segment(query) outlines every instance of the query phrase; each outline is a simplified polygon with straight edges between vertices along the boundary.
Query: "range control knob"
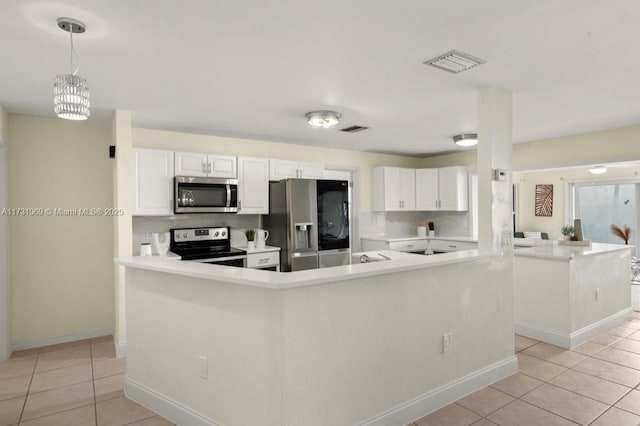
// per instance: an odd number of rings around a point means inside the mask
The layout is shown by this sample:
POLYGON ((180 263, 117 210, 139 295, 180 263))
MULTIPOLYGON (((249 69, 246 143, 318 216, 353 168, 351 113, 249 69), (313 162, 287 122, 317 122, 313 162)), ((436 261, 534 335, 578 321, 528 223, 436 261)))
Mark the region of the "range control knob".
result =
POLYGON ((225 237, 226 235, 226 231, 222 231, 221 234, 222 237, 225 237))
POLYGON ((187 233, 184 233, 182 234, 183 238, 187 238, 187 233))
POLYGON ((219 236, 219 232, 217 230, 214 234, 214 237, 218 237, 219 236))

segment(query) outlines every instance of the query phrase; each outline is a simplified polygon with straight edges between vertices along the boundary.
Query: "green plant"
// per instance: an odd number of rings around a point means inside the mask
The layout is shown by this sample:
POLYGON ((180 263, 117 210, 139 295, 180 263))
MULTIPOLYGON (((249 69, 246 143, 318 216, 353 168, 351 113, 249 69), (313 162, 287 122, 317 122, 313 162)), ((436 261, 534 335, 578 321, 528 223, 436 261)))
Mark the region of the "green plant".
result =
POLYGON ((564 225, 561 229, 561 231, 562 235, 569 236, 573 236, 575 231, 574 227, 571 225, 564 225))
POLYGON ((428 223, 428 229, 432 231, 436 230, 435 229, 435 227, 434 222, 430 221, 428 223))
POLYGON ((255 230, 253 229, 248 229, 245 231, 245 235, 247 239, 247 241, 254 241, 255 235, 255 230))

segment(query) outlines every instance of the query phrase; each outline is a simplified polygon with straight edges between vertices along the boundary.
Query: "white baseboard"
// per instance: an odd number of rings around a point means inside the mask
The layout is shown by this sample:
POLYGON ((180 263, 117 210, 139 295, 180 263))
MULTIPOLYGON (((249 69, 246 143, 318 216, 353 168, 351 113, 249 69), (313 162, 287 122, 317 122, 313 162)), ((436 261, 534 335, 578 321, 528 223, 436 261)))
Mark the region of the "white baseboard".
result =
POLYGON ((146 386, 131 379, 127 376, 125 379, 124 392, 127 397, 154 412, 179 425, 200 426, 220 426, 219 424, 203 415, 156 391, 146 386))
POLYGON ((511 356, 503 360, 433 390, 415 399, 402 404, 375 417, 358 424, 362 426, 391 426, 404 425, 416 420, 431 412, 436 410, 491 384, 518 372, 518 362, 516 356, 511 356))
MULTIPOLYGON (((511 356, 499 362, 433 390, 413 400, 409 401, 366 421, 358 424, 362 426, 391 426, 404 425, 493 383, 518 372, 518 365, 516 356, 511 356)), ((177 424, 200 426, 220 426, 215 421, 140 383, 126 377, 125 382, 125 393, 128 398, 138 403, 177 424)))
POLYGON ((127 355, 127 347, 126 343, 116 343, 115 346, 116 356, 117 358, 126 357, 127 355))
POLYGON ((527 337, 565 348, 570 349, 614 327, 619 325, 632 316, 632 308, 627 308, 612 315, 574 332, 568 334, 542 328, 542 327, 519 323, 514 323, 515 333, 527 337))
POLYGON ((35 339, 12 342, 12 350, 14 351, 34 348, 56 344, 69 342, 91 338, 113 335, 115 329, 111 328, 106 329, 88 330, 83 332, 64 335, 62 336, 50 337, 39 339, 35 339))

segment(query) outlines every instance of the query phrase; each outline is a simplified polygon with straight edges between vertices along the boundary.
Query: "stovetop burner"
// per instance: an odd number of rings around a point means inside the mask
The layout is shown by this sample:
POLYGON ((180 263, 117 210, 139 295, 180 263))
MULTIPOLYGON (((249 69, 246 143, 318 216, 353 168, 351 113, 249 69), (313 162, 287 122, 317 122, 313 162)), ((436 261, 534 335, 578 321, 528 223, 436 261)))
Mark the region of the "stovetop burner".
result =
POLYGON ((227 249, 220 249, 216 247, 206 248, 195 247, 193 248, 183 248, 173 248, 171 251, 180 256, 184 260, 213 259, 236 256, 245 255, 247 251, 230 247, 227 249))

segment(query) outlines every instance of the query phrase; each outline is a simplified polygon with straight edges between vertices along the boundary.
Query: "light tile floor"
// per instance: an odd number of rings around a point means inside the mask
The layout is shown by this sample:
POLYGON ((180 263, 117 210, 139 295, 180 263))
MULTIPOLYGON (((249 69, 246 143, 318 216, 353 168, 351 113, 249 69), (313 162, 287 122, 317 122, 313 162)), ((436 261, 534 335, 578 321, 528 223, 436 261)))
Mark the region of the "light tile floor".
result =
POLYGON ((571 350, 567 350, 521 336, 516 336, 515 348, 519 363, 518 373, 461 399, 410 424, 412 426, 525 426, 570 425, 617 426, 640 426, 640 312, 634 312, 634 318, 610 330, 571 350))
POLYGON ((11 359, 0 363, 0 426, 18 425, 31 426, 120 426, 126 425, 145 426, 166 426, 172 423, 126 398, 123 392, 123 386, 126 358, 116 358, 112 336, 97 338, 14 352, 11 359))

